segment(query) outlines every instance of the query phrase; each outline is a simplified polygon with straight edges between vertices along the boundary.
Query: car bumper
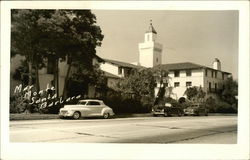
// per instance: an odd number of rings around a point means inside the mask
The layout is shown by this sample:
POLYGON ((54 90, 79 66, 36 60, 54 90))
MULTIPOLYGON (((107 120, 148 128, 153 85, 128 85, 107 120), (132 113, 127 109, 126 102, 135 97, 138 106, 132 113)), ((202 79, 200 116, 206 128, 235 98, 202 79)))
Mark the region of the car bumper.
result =
POLYGON ((63 113, 65 112, 60 112, 59 115, 59 117, 72 117, 73 115, 74 114, 69 112, 63 113))
POLYGON ((155 115, 164 115, 164 110, 160 111, 154 111, 152 112, 154 116, 155 115))
POLYGON ((191 111, 186 111, 185 110, 184 115, 197 115, 195 112, 191 111))

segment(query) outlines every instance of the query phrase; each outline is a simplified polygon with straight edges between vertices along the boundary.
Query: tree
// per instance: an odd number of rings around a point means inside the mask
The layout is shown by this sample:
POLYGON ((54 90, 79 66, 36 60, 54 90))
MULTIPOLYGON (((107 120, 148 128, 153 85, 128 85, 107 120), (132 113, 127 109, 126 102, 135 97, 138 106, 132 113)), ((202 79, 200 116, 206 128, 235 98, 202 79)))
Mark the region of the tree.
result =
POLYGON ((202 89, 201 85, 198 89, 196 86, 192 86, 194 87, 188 87, 184 93, 187 97, 189 100, 202 101, 203 101, 206 94, 202 89))
POLYGON ((172 88, 171 86, 167 86, 169 78, 167 75, 168 75, 168 71, 164 69, 160 68, 162 67, 158 67, 153 69, 154 73, 154 77, 157 84, 159 83, 160 85, 159 84, 159 89, 155 99, 154 104, 155 105, 161 102, 161 101, 164 102, 164 98, 166 94, 167 91, 169 97, 172 93, 172 88))
MULTIPOLYGON (((11 55, 12 57, 18 54, 24 56, 28 66, 28 70, 20 69, 16 72, 20 72, 15 76, 21 80, 26 80, 19 75, 23 75, 20 71, 28 72, 28 85, 36 84, 36 90, 40 91, 38 70, 46 66, 46 61, 51 58, 54 62, 54 80, 57 96, 59 87, 58 80, 58 62, 68 60, 69 67, 67 72, 63 94, 65 98, 68 81, 71 75, 71 65, 84 67, 89 75, 96 71, 92 63, 92 59, 96 56, 96 46, 100 46, 103 38, 100 27, 96 25, 96 18, 94 14, 92 14, 90 10, 37 10, 23 9, 21 10, 12 10, 11 15, 11 55), (34 78, 36 82, 32 81, 34 78)), ((81 71, 75 74, 82 74, 81 71)))
POLYGON ((45 51, 42 45, 41 44, 42 38, 41 29, 39 26, 38 21, 41 17, 45 17, 52 13, 50 12, 52 11, 38 10, 29 10, 23 9, 25 10, 12 10, 11 15, 11 57, 15 56, 17 54, 24 56, 28 64, 28 71, 29 79, 28 84, 30 85, 33 83, 32 80, 33 77, 36 77, 36 86, 39 91, 39 81, 37 73, 38 73, 38 69, 43 67, 44 66, 44 62, 43 60, 45 51), (34 74, 33 69, 35 69, 35 73, 34 74))
POLYGON ((154 90, 155 84, 154 73, 152 69, 133 69, 128 76, 123 78, 118 82, 116 86, 112 87, 114 95, 112 96, 114 101, 113 102, 119 101, 119 106, 117 109, 116 107, 117 103, 110 103, 110 105, 115 107, 117 112, 138 112, 136 113, 143 112, 147 112, 151 111, 151 108, 154 102, 154 90))
MULTIPOLYGON (((71 67, 73 64, 77 66, 82 65, 87 68, 93 68, 92 59, 95 55, 96 51, 96 46, 100 46, 103 38, 100 27, 96 25, 96 18, 94 14, 92 14, 90 10, 25 10, 12 10, 11 17, 12 15, 11 44, 11 55, 19 54, 25 56, 29 67, 29 84, 32 85, 32 76, 36 77, 37 90, 39 87, 38 68, 39 69, 45 66, 46 59, 52 59, 55 65, 54 78, 55 85, 58 91, 58 62, 68 59, 69 65, 67 73, 65 86, 67 84, 70 74, 71 67), (34 67, 35 69, 35 73, 31 72, 34 67)), ((65 92, 66 86, 64 88, 64 94, 67 92, 65 92)))
POLYGON ((224 101, 231 105, 237 105, 237 101, 236 97, 238 94, 238 85, 236 81, 235 82, 231 76, 230 78, 226 79, 226 80, 223 84, 223 88, 219 93, 220 98, 224 101))
POLYGON ((154 78, 153 71, 149 69, 145 69, 139 70, 133 69, 135 70, 132 70, 130 75, 127 77, 120 80, 115 90, 122 92, 123 94, 132 96, 136 98, 140 99, 144 96, 154 97, 154 90, 155 82, 154 78))
POLYGON ((195 97, 198 93, 197 87, 193 86, 194 87, 188 87, 184 93, 187 97, 187 99, 191 100, 191 99, 195 97))
MULTIPOLYGON (((56 10, 54 14, 48 19, 44 18, 39 21, 45 28, 50 33, 46 40, 49 42, 53 42, 48 46, 50 46, 49 51, 49 55, 55 62, 55 70, 54 74, 56 87, 58 84, 58 63, 59 59, 62 60, 68 59, 69 66, 66 77, 66 82, 64 88, 63 95, 66 96, 66 88, 70 74, 72 66, 77 66, 77 67, 81 66, 85 68, 93 71, 92 59, 95 56, 96 50, 95 51, 96 46, 100 46, 103 38, 100 27, 96 25, 96 18, 94 14, 92 14, 90 10, 56 10)), ((83 74, 78 72, 76 73, 83 74)))

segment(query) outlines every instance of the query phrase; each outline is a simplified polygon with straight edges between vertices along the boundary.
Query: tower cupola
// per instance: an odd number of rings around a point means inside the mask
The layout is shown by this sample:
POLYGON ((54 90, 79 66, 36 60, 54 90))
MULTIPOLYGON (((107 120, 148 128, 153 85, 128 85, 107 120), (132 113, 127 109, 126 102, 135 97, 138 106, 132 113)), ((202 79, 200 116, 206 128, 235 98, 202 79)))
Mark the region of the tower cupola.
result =
POLYGON ((157 34, 157 33, 152 24, 152 20, 150 20, 150 25, 147 31, 145 32, 148 33, 152 33, 157 34))
POLYGON ((153 20, 150 20, 150 24, 148 29, 145 33, 145 40, 143 41, 148 42, 156 41, 157 33, 153 26, 152 21, 153 20))
POLYGON ((144 41, 143 43, 139 43, 139 61, 140 65, 147 67, 153 67, 162 63, 162 46, 161 44, 156 42, 156 39, 157 33, 153 26, 152 21, 153 20, 150 20, 150 24, 148 30, 145 32, 144 37, 144 41))

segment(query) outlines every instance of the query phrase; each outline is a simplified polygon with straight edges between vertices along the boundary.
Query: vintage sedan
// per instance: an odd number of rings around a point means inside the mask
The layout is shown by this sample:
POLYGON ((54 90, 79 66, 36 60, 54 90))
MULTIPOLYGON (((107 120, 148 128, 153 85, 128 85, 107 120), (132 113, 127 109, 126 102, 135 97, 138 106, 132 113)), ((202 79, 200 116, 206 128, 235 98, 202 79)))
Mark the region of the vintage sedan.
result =
POLYGON ((155 105, 152 109, 153 116, 155 116, 162 115, 166 117, 175 115, 180 116, 184 115, 183 114, 183 109, 179 107, 175 107, 171 104, 170 103, 167 103, 163 104, 155 105))
POLYGON ((202 115, 207 116, 209 111, 208 110, 204 104, 199 103, 195 103, 185 109, 184 110, 184 115, 193 115, 200 116, 202 115))
POLYGON ((65 105, 64 107, 60 109, 59 116, 61 118, 67 117, 71 117, 74 119, 78 119, 81 117, 102 117, 105 119, 109 118, 114 115, 114 113, 112 109, 106 105, 104 103, 102 100, 91 99, 88 99, 84 100, 80 100, 77 104, 73 105, 65 105))

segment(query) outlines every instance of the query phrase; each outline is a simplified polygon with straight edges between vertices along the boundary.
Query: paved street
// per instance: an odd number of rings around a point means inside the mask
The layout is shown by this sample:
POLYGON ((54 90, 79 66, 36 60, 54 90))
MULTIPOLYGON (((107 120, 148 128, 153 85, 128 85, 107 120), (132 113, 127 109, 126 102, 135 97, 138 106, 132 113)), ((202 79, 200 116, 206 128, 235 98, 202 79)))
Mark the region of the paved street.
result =
POLYGON ((144 117, 130 118, 100 119, 89 119, 73 120, 67 119, 41 120, 19 121, 10 121, 10 142, 60 142, 103 143, 196 143, 213 144, 217 143, 222 144, 230 144, 237 143, 237 116, 221 116, 193 117, 144 117))

